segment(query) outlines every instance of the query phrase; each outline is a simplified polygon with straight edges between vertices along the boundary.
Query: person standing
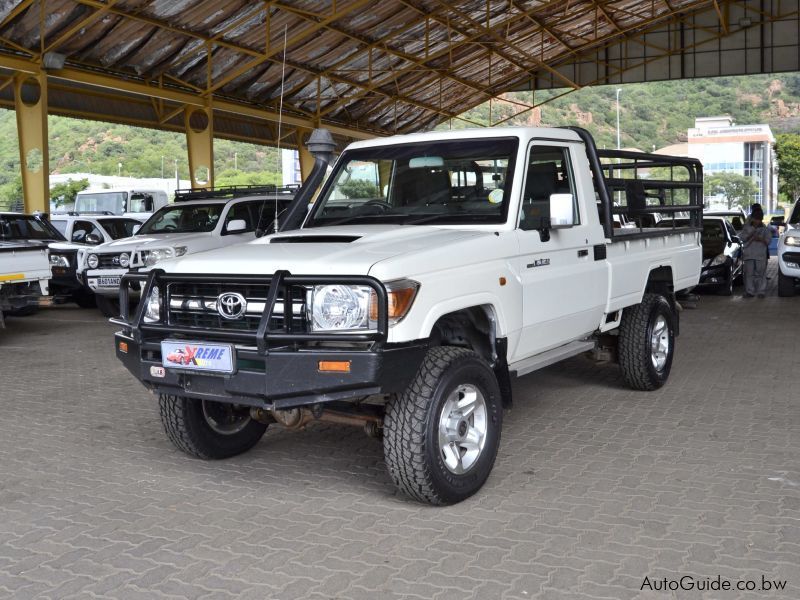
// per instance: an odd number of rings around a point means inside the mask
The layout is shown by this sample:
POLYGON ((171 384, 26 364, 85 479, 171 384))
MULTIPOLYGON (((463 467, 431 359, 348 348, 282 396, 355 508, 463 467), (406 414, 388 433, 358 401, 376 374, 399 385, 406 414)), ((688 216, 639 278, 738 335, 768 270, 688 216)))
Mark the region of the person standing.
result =
POLYGON ((763 223, 763 210, 760 204, 753 204, 750 217, 739 234, 744 246, 743 250, 744 270, 745 297, 749 298, 756 295, 760 298, 764 298, 766 285, 766 270, 769 244, 771 239, 771 234, 768 228, 763 223))

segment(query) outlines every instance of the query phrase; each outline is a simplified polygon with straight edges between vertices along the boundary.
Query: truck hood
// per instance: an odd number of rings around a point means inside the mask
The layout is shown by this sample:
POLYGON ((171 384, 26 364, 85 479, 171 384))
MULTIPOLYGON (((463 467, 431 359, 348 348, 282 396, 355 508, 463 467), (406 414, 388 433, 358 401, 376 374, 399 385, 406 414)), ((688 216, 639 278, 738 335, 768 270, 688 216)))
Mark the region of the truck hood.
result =
POLYGON ((365 225, 350 225, 319 228, 312 228, 277 234, 245 243, 164 262, 158 266, 168 272, 194 273, 271 274, 283 268, 294 274, 316 275, 329 274, 358 275, 368 274, 374 265, 398 255, 421 254, 472 238, 492 235, 483 231, 447 229, 431 226, 365 225))
POLYGON ((184 245, 190 248, 201 245, 214 237, 212 232, 205 232, 203 233, 173 233, 148 235, 146 234, 138 234, 134 236, 120 239, 105 243, 97 247, 97 252, 129 252, 133 250, 156 248, 163 248, 184 245))

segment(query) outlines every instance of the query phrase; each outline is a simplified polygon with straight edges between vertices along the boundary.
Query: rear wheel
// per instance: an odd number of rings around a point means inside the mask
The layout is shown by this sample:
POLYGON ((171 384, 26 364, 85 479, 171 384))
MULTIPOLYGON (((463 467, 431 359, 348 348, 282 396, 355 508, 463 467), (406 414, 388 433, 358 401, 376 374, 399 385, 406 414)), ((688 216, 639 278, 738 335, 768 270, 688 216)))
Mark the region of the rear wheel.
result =
POLYGON ((437 505, 452 504, 468 498, 480 489, 491 472, 498 450, 502 424, 502 407, 500 391, 494 372, 486 362, 472 351, 453 347, 437 347, 429 350, 415 378, 406 390, 387 404, 384 425, 384 456, 390 476, 401 491, 419 501, 437 505))
POLYGON ((240 454, 250 449, 260 440, 268 426, 250 418, 249 408, 227 404, 172 395, 160 394, 159 399, 160 414, 162 423, 169 439, 177 448, 192 456, 205 459, 222 459, 240 454))
POLYGON ((104 316, 110 318, 120 316, 120 306, 118 298, 113 298, 97 294, 96 297, 96 301, 97 307, 104 316))
POLYGON ((30 316, 37 314, 39 309, 36 305, 23 306, 25 307, 15 308, 5 312, 7 316, 19 317, 30 316))
POLYGON ((674 339, 675 319, 671 306, 665 297, 658 294, 646 293, 641 303, 624 310, 619 332, 619 362, 626 382, 631 388, 646 391, 660 388, 668 378, 674 354, 674 339))
POLYGON ((778 269, 778 295, 781 297, 791 297, 795 295, 795 286, 796 282, 795 278, 786 276, 778 269))

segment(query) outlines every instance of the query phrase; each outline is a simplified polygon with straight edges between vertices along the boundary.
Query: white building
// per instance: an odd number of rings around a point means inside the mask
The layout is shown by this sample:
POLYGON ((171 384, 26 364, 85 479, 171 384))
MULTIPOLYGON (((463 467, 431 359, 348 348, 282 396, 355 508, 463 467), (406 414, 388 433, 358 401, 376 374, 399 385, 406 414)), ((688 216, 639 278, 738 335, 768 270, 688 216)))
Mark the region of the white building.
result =
POLYGON ((284 186, 298 184, 302 183, 302 179, 300 167, 299 155, 297 150, 289 149, 281 149, 282 171, 282 182, 284 186))
POLYGON ((722 172, 729 172, 751 177, 756 185, 757 192, 753 202, 761 203, 767 214, 774 211, 777 201, 777 173, 774 149, 775 139, 769 126, 764 124, 736 126, 730 116, 695 118, 695 127, 688 130, 688 156, 699 159, 703 163, 705 175, 722 172))

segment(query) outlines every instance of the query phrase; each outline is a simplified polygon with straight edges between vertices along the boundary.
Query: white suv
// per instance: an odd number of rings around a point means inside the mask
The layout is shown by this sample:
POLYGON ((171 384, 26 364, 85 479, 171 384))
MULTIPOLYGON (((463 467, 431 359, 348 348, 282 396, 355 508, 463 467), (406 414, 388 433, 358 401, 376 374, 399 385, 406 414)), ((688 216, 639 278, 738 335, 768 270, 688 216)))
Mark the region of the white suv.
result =
POLYGON ((64 236, 66 240, 77 243, 85 243, 91 245, 95 245, 134 235, 138 227, 142 225, 141 221, 127 217, 122 217, 110 214, 91 214, 71 212, 62 214, 55 213, 50 216, 50 221, 64 236))
POLYGON ((800 199, 798 199, 791 211, 786 223, 785 231, 779 240, 777 254, 779 263, 778 292, 779 296, 786 297, 795 295, 797 285, 800 280, 800 199))
POLYGON ((211 198, 176 202, 160 209, 142 225, 135 235, 99 245, 83 257, 83 276, 86 286, 97 295, 98 308, 107 316, 117 316, 119 312, 118 300, 121 277, 130 271, 147 271, 163 260, 223 247, 255 239, 257 229, 266 230, 275 218, 276 206, 279 213, 287 207, 294 195, 292 190, 234 198, 211 198))

